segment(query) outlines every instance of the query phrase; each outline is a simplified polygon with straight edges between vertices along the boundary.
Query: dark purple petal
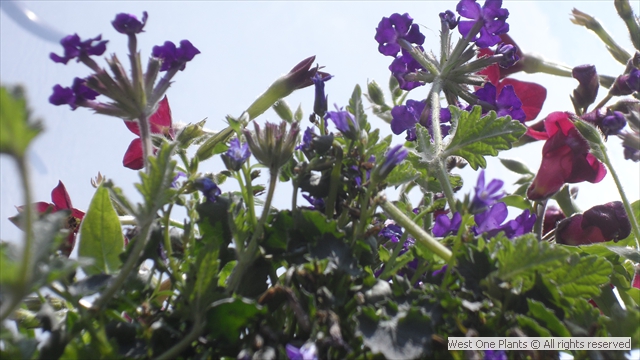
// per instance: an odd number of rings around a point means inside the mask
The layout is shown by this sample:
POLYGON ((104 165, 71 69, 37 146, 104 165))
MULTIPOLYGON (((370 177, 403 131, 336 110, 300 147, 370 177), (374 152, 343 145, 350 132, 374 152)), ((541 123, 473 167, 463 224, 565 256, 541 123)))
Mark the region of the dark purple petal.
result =
POLYGON ((142 21, 138 20, 136 16, 129 14, 123 13, 117 14, 115 19, 111 22, 116 31, 123 34, 137 34, 142 32, 148 18, 148 14, 145 10, 143 13, 142 21))
MULTIPOLYGON (((488 82, 482 88, 478 89, 475 93, 479 100, 486 102, 490 104, 495 105, 497 92, 496 87, 492 84, 488 82)), ((485 112, 484 110, 483 113, 485 112)))
POLYGON ((379 235, 388 239, 392 242, 395 243, 399 242, 400 237, 402 236, 403 232, 401 227, 393 223, 386 225, 379 233, 379 235))
POLYGON ((458 26, 460 33, 466 38, 476 22, 481 21, 483 26, 479 29, 479 34, 474 34, 473 40, 479 48, 486 48, 495 45, 500 41, 499 35, 508 32, 510 26, 505 22, 509 14, 508 10, 499 8, 503 5, 501 0, 487 0, 482 7, 474 1, 470 0, 463 0, 458 3, 456 10, 463 17, 473 21, 460 21, 458 26))
POLYGON ((504 195, 504 193, 500 191, 505 183, 501 180, 497 179, 492 180, 485 188, 485 181, 484 170, 481 169, 475 189, 475 194, 470 205, 470 211, 475 212, 481 211, 491 206, 501 199, 504 195))
POLYGON ((195 188, 202 192, 206 199, 210 202, 216 202, 221 193, 221 191, 217 185, 209 178, 199 178, 194 181, 195 188))
POLYGON ((76 77, 71 88, 74 92, 76 98, 74 103, 78 104, 82 101, 87 100, 94 100, 99 94, 99 93, 91 89, 85 85, 86 81, 85 79, 78 78, 76 77))
POLYGON ((68 87, 63 87, 60 85, 55 85, 53 88, 53 94, 49 98, 49 102, 54 105, 58 106, 67 104, 72 106, 75 102, 75 98, 74 93, 72 89, 68 87))
POLYGON ((578 87, 574 89, 572 99, 575 105, 580 108, 585 108, 594 102, 597 96, 599 85, 599 78, 594 65, 582 65, 573 68, 572 75, 579 83, 578 87))
POLYGON ((486 211, 475 215, 474 219, 477 225, 476 228, 476 233, 479 234, 486 232, 489 232, 495 229, 499 228, 503 221, 507 218, 508 212, 506 204, 501 202, 494 205, 486 211))
POLYGON ((180 47, 177 51, 177 56, 178 60, 186 62, 190 61, 196 56, 194 55, 200 54, 200 52, 197 48, 193 46, 191 42, 187 40, 182 40, 180 43, 180 47))
POLYGON ((340 109, 335 105, 337 111, 326 112, 325 118, 331 120, 339 131, 347 138, 352 140, 356 140, 359 136, 359 127, 352 115, 348 111, 344 111, 340 109))
POLYGON ((519 59, 517 53, 517 49, 514 45, 502 43, 496 48, 495 54, 499 54, 503 55, 503 59, 497 64, 503 68, 508 68, 514 65, 519 59))
POLYGON ((228 170, 235 171, 239 171, 246 160, 250 157, 251 153, 247 143, 241 144, 239 138, 235 138, 230 141, 230 145, 226 153, 221 155, 222 158, 228 170))
POLYGON ((615 135, 619 133, 626 125, 626 120, 623 113, 618 111, 613 111, 608 115, 603 118, 599 125, 600 129, 603 131, 604 135, 615 135))
POLYGON ((451 30, 455 29, 455 28, 458 24, 458 22, 459 18, 456 18, 455 14, 450 10, 446 10, 446 11, 439 14, 442 23, 447 25, 447 27, 451 30))
POLYGON ((437 215, 434 226, 432 231, 435 236, 442 237, 446 236, 450 233, 457 234, 458 231, 461 224, 461 213, 457 212, 453 214, 451 219, 445 214, 437 215))
POLYGON ((380 167, 378 173, 381 178, 386 178, 393 169, 405 159, 408 155, 408 150, 404 149, 402 145, 396 145, 387 152, 384 159, 383 163, 380 167))
POLYGON ((555 237, 557 243, 572 245, 582 245, 603 242, 612 240, 616 241, 628 237, 631 232, 631 226, 622 202, 616 201, 601 205, 595 206, 581 214, 576 214, 569 218, 563 220, 557 225, 555 237))
POLYGON ((379 43, 378 51, 384 55, 395 57, 402 47, 397 43, 398 39, 403 39, 411 43, 422 45, 425 39, 424 35, 420 33, 418 24, 412 24, 413 20, 407 13, 401 15, 397 13, 393 13, 389 18, 385 17, 380 21, 376 30, 375 40, 379 43))
MULTIPOLYGON (((482 10, 479 4, 477 4, 475 0, 461 0, 457 5, 456 10, 463 18, 478 20, 482 15, 482 10)), ((462 34, 465 35, 467 34, 462 34)))
POLYGON ((187 40, 182 40, 178 49, 173 42, 167 41, 161 46, 154 46, 151 55, 162 60, 160 71, 175 70, 184 70, 187 62, 191 61, 200 51, 196 48, 187 40))
POLYGON ((329 75, 324 77, 318 71, 312 78, 313 83, 315 88, 314 109, 314 113, 323 118, 328 108, 327 101, 328 103, 328 97, 325 93, 325 82, 331 79, 333 76, 329 75))
POLYGON ((76 34, 64 37, 60 42, 64 50, 64 56, 60 56, 54 53, 50 53, 50 57, 54 62, 67 64, 69 60, 82 57, 82 56, 101 55, 106 51, 106 43, 109 41, 101 41, 101 35, 85 41, 81 41, 78 35, 76 34), (95 45, 94 42, 98 42, 95 45))

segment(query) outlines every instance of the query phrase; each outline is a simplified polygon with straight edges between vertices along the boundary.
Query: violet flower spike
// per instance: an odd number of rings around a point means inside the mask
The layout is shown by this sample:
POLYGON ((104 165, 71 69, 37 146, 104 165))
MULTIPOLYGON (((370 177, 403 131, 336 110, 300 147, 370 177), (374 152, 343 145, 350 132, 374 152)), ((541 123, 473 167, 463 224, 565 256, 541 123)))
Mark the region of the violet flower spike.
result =
POLYGON ((115 19, 112 22, 114 29, 120 33, 129 35, 138 34, 142 32, 148 18, 148 14, 145 10, 143 13, 142 21, 138 20, 136 16, 129 14, 123 13, 117 14, 115 19))
POLYGON ((467 37, 476 24, 480 22, 479 34, 472 34, 472 39, 479 48, 487 48, 498 44, 501 40, 499 36, 501 34, 507 33, 510 25, 506 23, 509 13, 507 9, 502 9, 502 0, 486 0, 482 7, 474 0, 462 0, 457 5, 456 10, 462 17, 470 20, 460 20, 458 24, 458 28, 462 36, 467 37))
POLYGON ((406 13, 402 15, 395 13, 388 17, 383 17, 376 29, 375 39, 379 44, 379 52, 387 56, 391 56, 396 57, 401 48, 397 41, 402 39, 410 43, 421 45, 425 42, 425 36, 420 33, 419 26, 413 23, 413 19, 406 13))

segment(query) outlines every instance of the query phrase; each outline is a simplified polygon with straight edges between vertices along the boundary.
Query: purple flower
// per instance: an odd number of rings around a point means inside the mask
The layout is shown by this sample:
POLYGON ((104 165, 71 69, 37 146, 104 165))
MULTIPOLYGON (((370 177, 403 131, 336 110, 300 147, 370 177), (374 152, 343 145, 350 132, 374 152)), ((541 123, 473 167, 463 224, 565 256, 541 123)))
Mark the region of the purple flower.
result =
POLYGON ((474 0, 462 0, 457 5, 456 10, 461 16, 470 20, 465 20, 459 21, 459 30, 462 35, 466 37, 470 32, 476 23, 481 23, 481 27, 479 30, 479 36, 472 34, 475 37, 470 41, 475 41, 476 45, 481 48, 487 48, 497 44, 501 40, 499 35, 509 32, 509 25, 505 22, 509 15, 508 9, 501 9, 502 4, 502 0, 486 0, 481 8, 479 4, 474 0))
POLYGON ((485 180, 484 169, 480 171, 475 189, 475 195, 471 202, 470 207, 470 212, 477 212, 482 211, 491 206, 501 199, 504 195, 504 192, 500 191, 504 184, 503 180, 493 179, 485 188, 485 180))
POLYGON ((460 17, 456 18, 455 14, 450 10, 446 10, 446 11, 439 14, 442 23, 447 25, 447 27, 451 30, 455 29, 458 24, 459 18, 460 17))
POLYGON ((517 54, 517 48, 511 44, 502 43, 496 48, 495 55, 503 55, 503 57, 498 64, 501 67, 506 69, 512 66, 519 60, 519 56, 517 54))
POLYGON ((442 275, 444 275, 447 270, 448 266, 446 264, 441 268, 437 270, 432 273, 432 277, 436 277, 442 275))
POLYGON ((139 21, 136 16, 129 14, 121 13, 115 16, 117 17, 112 21, 113 28, 120 33, 130 35, 137 34, 142 32, 148 18, 148 14, 145 10, 143 13, 142 21, 139 21))
MULTIPOLYGON (((522 103, 515 93, 513 86, 509 85, 504 86, 496 100, 496 87, 487 81, 483 88, 478 89, 475 93, 479 100, 485 102, 494 107, 498 117, 510 115, 512 119, 514 119, 524 123, 526 116, 525 112, 522 109, 522 103)), ((483 107, 483 114, 492 109, 483 107)))
POLYGON ((207 200, 211 202, 216 202, 221 193, 221 191, 217 185, 209 178, 199 178, 194 181, 194 186, 197 190, 201 191, 207 200))
POLYGON ((640 160, 640 150, 636 149, 632 147, 623 145, 624 151, 623 150, 624 158, 627 160, 631 160, 635 162, 639 162, 640 160))
MULTIPOLYGON (((354 171, 357 175, 353 178, 357 186, 357 187, 361 187, 363 182, 362 180, 360 168, 357 166, 353 165, 350 169, 354 171)), ((371 164, 375 164, 376 158, 374 155, 371 155, 367 162, 367 163, 371 164)), ((371 172, 370 167, 367 167, 366 174, 366 181, 369 181, 371 172)))
POLYGON ((445 214, 441 214, 436 217, 434 226, 432 231, 435 236, 441 237, 445 237, 450 233, 457 234, 458 231, 461 224, 461 215, 459 212, 455 212, 451 219, 445 214))
POLYGON ((503 350, 484 350, 484 360, 507 360, 508 358, 505 351, 503 350))
POLYGON ((77 106, 85 105, 88 100, 93 100, 100 94, 85 85, 86 81, 87 80, 76 77, 71 88, 55 85, 53 88, 53 93, 49 98, 49 102, 54 105, 70 105, 73 111, 79 107, 77 106))
POLYGON ((316 344, 312 342, 308 342, 299 348, 298 348, 288 343, 285 348, 286 349, 287 357, 291 360, 318 360, 316 344))
POLYGON ((235 138, 230 141, 230 145, 226 153, 222 154, 221 155, 223 161, 228 170, 233 171, 239 171, 244 163, 249 157, 251 154, 247 143, 241 144, 239 138, 235 138))
POLYGON ((391 171, 405 159, 408 155, 408 150, 404 149, 402 145, 397 145, 392 148, 386 153, 382 164, 378 167, 374 173, 379 179, 383 179, 387 177, 391 171))
POLYGON ((318 197, 318 198, 306 194, 302 194, 303 198, 307 200, 312 206, 307 208, 312 210, 316 210, 322 212, 326 211, 325 210, 325 203, 323 199, 318 197))
POLYGON ((618 96, 623 95, 628 95, 634 92, 640 92, 640 70, 634 67, 629 74, 625 74, 618 77, 615 82, 610 91, 610 94, 618 96))
POLYGON ((403 233, 402 228, 398 225, 394 223, 391 223, 387 225, 377 234, 388 239, 393 243, 398 243, 400 238, 401 237, 403 233))
MULTIPOLYGON (((424 83, 417 81, 409 81, 405 80, 405 75, 421 70, 425 70, 411 55, 406 49, 402 49, 402 54, 394 59, 389 68, 389 69, 397 80, 401 89, 408 91, 420 86, 424 86, 424 83)), ((421 46, 418 47, 423 50, 421 46)))
POLYGON ((171 185, 172 188, 177 188, 178 186, 178 180, 181 178, 187 178, 187 176, 184 172, 178 171, 176 175, 173 179, 171 185))
POLYGON ((317 72, 312 78, 311 78, 315 86, 314 112, 317 116, 323 117, 326 112, 328 107, 327 103, 328 99, 328 95, 325 95, 324 86, 325 88, 325 82, 329 80, 334 76, 328 75, 323 77, 321 73, 317 72))
POLYGON ((618 111, 611 111, 608 115, 604 117, 599 125, 600 129, 603 131, 604 135, 615 135, 619 133, 621 129, 623 129, 626 125, 626 120, 623 113, 618 111))
POLYGON ((338 130, 347 138, 351 140, 357 140, 359 137, 359 126, 353 117, 348 111, 344 111, 340 109, 335 105, 337 111, 326 112, 325 118, 330 119, 335 125, 338 130))
POLYGON ((85 41, 81 41, 78 35, 76 34, 64 37, 60 42, 64 50, 64 56, 60 56, 54 53, 50 53, 50 59, 57 63, 67 64, 69 60, 76 58, 80 61, 80 58, 92 55, 102 55, 106 50, 106 46, 107 40, 101 42, 101 35, 85 41))
POLYGON ((312 142, 314 138, 315 132, 313 127, 307 127, 303 135, 302 141, 300 145, 296 146, 295 150, 300 150, 307 151, 311 149, 312 142))
POLYGON ((375 39, 379 44, 378 51, 384 55, 395 57, 402 47, 398 44, 398 39, 403 39, 410 43, 420 45, 424 44, 425 36, 419 32, 419 26, 416 24, 412 24, 413 20, 408 13, 401 15, 397 13, 393 13, 389 18, 385 17, 381 20, 376 29, 375 39))
POLYGON ((492 237, 502 231, 510 239, 532 231, 536 218, 536 214, 531 214, 528 209, 513 220, 501 225, 508 215, 507 207, 505 203, 501 202, 492 206, 484 212, 475 215, 474 219, 477 225, 473 230, 477 234, 487 233, 488 237, 492 237))
POLYGON ((599 78, 594 65, 583 65, 572 68, 572 75, 579 83, 578 87, 573 91, 572 100, 575 106, 581 108, 586 108, 596 100, 599 87, 599 78))
MULTIPOLYGON (((393 133, 398 135, 407 130, 407 140, 411 141, 415 140, 415 125, 419 123, 428 129, 430 134, 432 135, 431 122, 431 113, 428 114, 426 123, 421 123, 420 121, 421 115, 425 107, 425 101, 407 100, 406 105, 395 106, 391 111, 392 118, 391 125, 391 129, 393 133)), ((440 120, 443 137, 448 133, 450 127, 444 124, 450 121, 451 116, 450 109, 444 108, 440 110, 440 120)))
POLYGON ((163 60, 160 71, 175 70, 184 70, 187 62, 191 61, 200 51, 196 48, 187 40, 182 40, 178 49, 173 42, 167 41, 161 46, 154 46, 152 52, 152 56, 163 60))

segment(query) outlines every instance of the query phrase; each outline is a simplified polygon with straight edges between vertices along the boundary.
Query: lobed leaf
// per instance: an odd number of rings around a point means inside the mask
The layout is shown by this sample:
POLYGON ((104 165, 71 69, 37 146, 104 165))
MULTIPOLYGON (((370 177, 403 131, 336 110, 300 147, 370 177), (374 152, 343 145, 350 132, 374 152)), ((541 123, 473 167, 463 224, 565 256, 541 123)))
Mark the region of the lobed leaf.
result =
POLYGON ((20 88, 16 88, 12 93, 3 85, 0 89, 0 153, 4 153, 19 157, 23 157, 30 142, 41 132, 40 124, 33 124, 29 122, 29 112, 24 97, 20 88))

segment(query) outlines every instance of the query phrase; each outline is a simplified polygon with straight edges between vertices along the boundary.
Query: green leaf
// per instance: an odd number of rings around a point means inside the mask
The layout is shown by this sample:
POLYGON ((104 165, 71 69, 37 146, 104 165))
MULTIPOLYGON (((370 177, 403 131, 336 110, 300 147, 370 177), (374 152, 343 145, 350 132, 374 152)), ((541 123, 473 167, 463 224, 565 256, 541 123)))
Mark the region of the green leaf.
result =
POLYGON ((111 203, 108 190, 102 186, 99 186, 93 198, 81 225, 79 249, 78 255, 82 257, 87 257, 94 260, 94 264, 84 268, 87 275, 93 275, 102 273, 109 274, 117 272, 121 265, 121 261, 119 255, 123 252, 124 242, 122 231, 118 217, 111 203))
POLYGON ((298 122, 299 122, 302 120, 303 116, 303 111, 300 103, 295 113, 294 114, 294 120, 298 122))
POLYGON ((213 303, 207 313, 207 322, 210 332, 209 336, 215 339, 217 338, 231 344, 236 344, 240 339, 241 332, 243 333, 248 324, 252 322, 257 323, 258 321, 257 317, 266 314, 267 309, 258 305, 254 302, 250 300, 242 298, 226 298, 213 303))
POLYGON ((403 161, 400 165, 396 166, 387 177, 385 180, 388 185, 396 187, 416 179, 420 176, 420 172, 415 169, 409 161, 403 161))
POLYGON ((533 211, 533 208, 531 202, 529 201, 524 197, 517 195, 510 195, 501 199, 500 201, 505 203, 508 206, 515 207, 523 210, 527 210, 533 211))
POLYGON ((293 113, 287 102, 283 99, 280 99, 274 103, 272 107, 278 116, 283 120, 289 123, 293 122, 293 113))
POLYGON ((360 86, 356 85, 354 89, 350 100, 349 101, 349 105, 347 108, 354 116, 357 125, 358 123, 359 129, 364 129, 367 123, 366 121, 367 117, 363 107, 362 98, 362 92, 360 86))
POLYGON ((21 88, 16 88, 11 92, 4 85, 0 89, 0 153, 4 153, 19 157, 24 156, 26 150, 31 141, 41 132, 40 124, 33 124, 29 122, 29 112, 26 105, 26 101, 22 92, 21 88))
POLYGON ((536 319, 539 322, 543 323, 547 329, 551 331, 553 336, 566 337, 570 337, 571 334, 564 325, 557 317, 555 313, 551 310, 544 306, 544 304, 538 301, 527 298, 529 310, 529 315, 536 319))
POLYGON ((519 161, 510 159, 499 159, 500 161, 505 167, 513 172, 524 175, 530 174, 533 175, 533 174, 527 166, 523 163, 519 161))
POLYGON ((139 207, 137 215, 146 218, 155 216, 156 211, 169 202, 176 190, 171 187, 174 175, 174 170, 176 163, 171 157, 177 144, 163 143, 156 156, 150 156, 148 173, 144 171, 138 172, 142 182, 134 185, 142 195, 144 200, 144 204, 141 208, 139 207))
POLYGON ((612 271, 612 264, 603 258, 593 255, 585 256, 581 257, 577 254, 572 254, 564 265, 553 268, 546 276, 557 284, 559 289, 565 297, 569 298, 582 297, 587 299, 600 294, 600 285, 609 284, 609 276, 612 271))
POLYGON ((635 263, 640 263, 640 252, 634 249, 625 247, 617 246, 606 246, 608 249, 625 258, 634 262, 635 263))
POLYGON ((449 106, 453 117, 458 118, 458 126, 453 138, 446 148, 445 153, 446 156, 456 155, 465 158, 475 171, 479 166, 486 167, 486 161, 483 157, 487 155, 496 156, 500 150, 510 149, 513 143, 526 131, 526 127, 516 120, 512 120, 510 116, 497 118, 495 112, 491 111, 483 117, 481 117, 481 108, 476 105, 470 113, 459 109, 454 106, 449 106))

